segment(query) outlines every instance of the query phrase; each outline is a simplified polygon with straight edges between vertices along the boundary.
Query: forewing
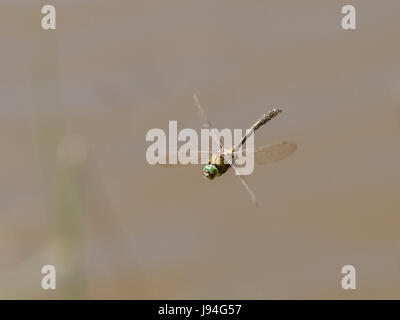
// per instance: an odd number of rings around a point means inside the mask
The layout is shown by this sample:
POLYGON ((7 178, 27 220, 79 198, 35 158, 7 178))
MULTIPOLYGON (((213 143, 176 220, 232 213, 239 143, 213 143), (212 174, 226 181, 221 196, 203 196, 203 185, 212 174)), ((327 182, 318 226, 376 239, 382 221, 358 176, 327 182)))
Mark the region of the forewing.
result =
POLYGON ((209 120, 207 114, 204 109, 201 105, 198 98, 196 94, 194 94, 193 97, 195 104, 200 113, 201 116, 203 120, 203 128, 210 129, 211 131, 211 133, 215 143, 219 146, 220 146, 220 149, 223 149, 223 144, 222 146, 221 140, 212 130, 214 127, 209 120))

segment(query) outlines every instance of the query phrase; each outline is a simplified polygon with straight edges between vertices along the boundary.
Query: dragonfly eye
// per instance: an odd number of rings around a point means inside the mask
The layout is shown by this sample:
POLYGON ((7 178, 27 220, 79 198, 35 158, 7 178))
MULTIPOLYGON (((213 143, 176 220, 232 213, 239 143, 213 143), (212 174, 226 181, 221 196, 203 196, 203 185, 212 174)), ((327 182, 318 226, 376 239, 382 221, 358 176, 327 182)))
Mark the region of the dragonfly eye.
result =
POLYGON ((205 177, 211 180, 215 178, 218 174, 218 170, 215 166, 211 165, 205 165, 203 169, 203 173, 205 177))

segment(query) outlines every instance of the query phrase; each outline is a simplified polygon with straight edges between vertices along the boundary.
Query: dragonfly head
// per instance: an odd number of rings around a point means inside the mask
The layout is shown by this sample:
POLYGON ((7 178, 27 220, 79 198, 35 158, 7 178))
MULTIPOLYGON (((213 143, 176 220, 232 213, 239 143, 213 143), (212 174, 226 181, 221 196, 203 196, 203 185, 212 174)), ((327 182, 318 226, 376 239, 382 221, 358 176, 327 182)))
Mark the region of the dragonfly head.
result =
POLYGON ((203 172, 204 176, 209 179, 212 180, 218 175, 218 169, 213 165, 206 165, 205 167, 204 165, 203 172))

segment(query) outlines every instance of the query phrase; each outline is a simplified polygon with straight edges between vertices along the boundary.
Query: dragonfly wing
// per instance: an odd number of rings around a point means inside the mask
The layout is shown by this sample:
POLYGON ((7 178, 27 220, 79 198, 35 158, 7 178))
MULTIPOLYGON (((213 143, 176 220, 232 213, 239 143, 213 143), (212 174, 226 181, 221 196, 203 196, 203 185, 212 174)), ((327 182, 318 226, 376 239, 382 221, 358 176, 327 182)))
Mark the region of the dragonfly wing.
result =
MULTIPOLYGON (((260 165, 269 164, 279 161, 293 154, 297 149, 297 144, 293 142, 287 142, 286 141, 279 143, 270 145, 266 145, 254 148, 254 159, 255 163, 260 165)), ((253 150, 246 150, 246 152, 250 152, 253 150)))
POLYGON ((239 175, 237 175, 237 176, 241 182, 243 184, 251 199, 251 200, 255 206, 258 206, 254 192, 251 190, 243 176, 239 175))
POLYGON ((206 128, 212 129, 213 127, 211 123, 208 119, 208 117, 205 111, 202 107, 196 94, 195 95, 194 93, 193 98, 195 102, 196 107, 197 107, 204 122, 203 123, 203 127, 206 128))
POLYGON ((251 200, 255 206, 258 206, 254 192, 251 189, 248 185, 244 177, 239 174, 237 169, 233 163, 230 156, 228 155, 229 156, 224 156, 224 160, 229 163, 232 168, 235 172, 236 175, 239 179, 245 188, 249 195, 251 199, 251 200))
POLYGON ((221 149, 223 149, 223 146, 220 139, 212 130, 214 128, 210 121, 209 120, 207 114, 201 105, 198 98, 196 94, 194 94, 193 97, 196 106, 199 111, 201 116, 203 119, 203 128, 210 129, 211 131, 212 136, 214 140, 221 149))
MULTIPOLYGON (((197 151, 190 153, 197 159, 197 163, 183 163, 179 160, 188 157, 188 154, 187 154, 180 152, 159 153, 158 156, 152 155, 147 158, 148 162, 158 166, 165 167, 173 168, 176 167, 183 167, 192 164, 202 164, 202 156, 206 159, 210 159, 210 152, 206 151, 197 151), (159 163, 160 159, 166 160, 165 161, 165 163, 159 163), (173 159, 177 159, 176 160, 177 163, 171 163, 173 159)), ((204 164, 208 163, 208 161, 204 164)))

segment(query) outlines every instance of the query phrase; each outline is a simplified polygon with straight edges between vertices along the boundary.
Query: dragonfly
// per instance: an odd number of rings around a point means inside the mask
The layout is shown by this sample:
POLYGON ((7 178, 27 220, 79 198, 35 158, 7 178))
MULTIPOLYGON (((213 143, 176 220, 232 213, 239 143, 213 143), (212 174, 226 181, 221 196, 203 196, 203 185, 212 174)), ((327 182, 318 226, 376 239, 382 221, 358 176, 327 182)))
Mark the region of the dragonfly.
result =
MULTIPOLYGON (((256 207, 258 204, 255 194, 248 184, 244 177, 240 174, 239 165, 237 164, 238 158, 238 153, 247 140, 254 132, 281 113, 282 109, 278 108, 274 108, 260 116, 257 120, 246 132, 241 138, 239 143, 228 149, 224 147, 219 137, 212 130, 214 127, 210 121, 196 94, 192 96, 203 121, 203 128, 210 130, 213 139, 219 148, 218 152, 211 156, 208 163, 204 166, 202 171, 204 176, 209 180, 213 180, 217 177, 221 176, 231 169, 234 171, 249 195, 251 200, 256 207)), ((286 158, 294 153, 297 149, 297 143, 284 141, 279 143, 260 146, 252 149, 246 149, 246 154, 251 151, 254 156, 254 162, 260 165, 271 164, 286 158)), ((164 167, 172 167, 185 166, 185 164, 178 163, 176 164, 168 164, 157 164, 164 167)), ((205 153, 209 155, 209 151, 197 151, 198 154, 205 153)))

